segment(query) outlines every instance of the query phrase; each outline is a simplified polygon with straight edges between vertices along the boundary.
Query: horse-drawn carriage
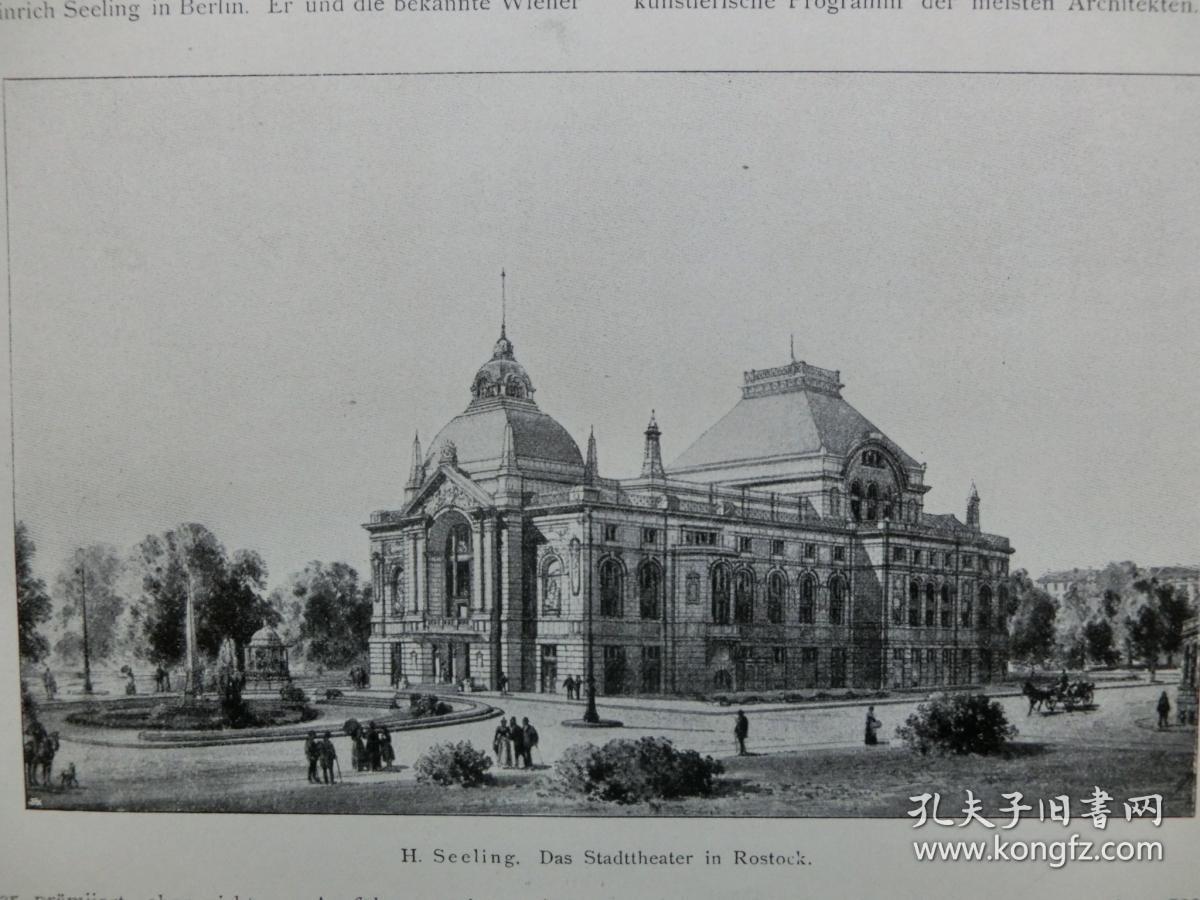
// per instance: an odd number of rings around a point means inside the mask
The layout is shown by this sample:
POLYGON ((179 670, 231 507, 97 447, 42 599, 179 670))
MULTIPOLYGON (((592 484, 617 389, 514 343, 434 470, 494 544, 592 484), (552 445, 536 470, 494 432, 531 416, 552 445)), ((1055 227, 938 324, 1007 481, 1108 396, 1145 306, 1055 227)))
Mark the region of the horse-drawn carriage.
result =
POLYGON ((1080 681, 1070 682, 1064 679, 1057 682, 1042 686, 1035 685, 1031 679, 1024 683, 1023 694, 1029 701, 1028 716, 1036 709, 1045 714, 1054 713, 1060 704, 1067 713, 1078 709, 1094 707, 1094 682, 1080 681))

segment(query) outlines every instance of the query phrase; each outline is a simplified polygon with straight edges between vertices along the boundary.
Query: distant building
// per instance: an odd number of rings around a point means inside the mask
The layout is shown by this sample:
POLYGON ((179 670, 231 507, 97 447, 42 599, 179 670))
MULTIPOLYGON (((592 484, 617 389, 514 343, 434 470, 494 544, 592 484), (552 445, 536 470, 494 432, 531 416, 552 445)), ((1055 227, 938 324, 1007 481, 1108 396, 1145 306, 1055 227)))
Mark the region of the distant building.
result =
POLYGON ((375 683, 466 682, 494 688, 503 672, 513 690, 556 692, 566 676, 593 678, 603 694, 967 684, 1000 678, 1006 668, 1009 541, 981 530, 981 498, 972 485, 964 520, 924 510, 925 469, 843 399, 839 373, 794 360, 781 367, 744 373, 740 401, 668 467, 662 463, 659 426, 653 414, 646 428, 641 475, 622 481, 601 477, 596 438, 590 435, 585 456, 568 432, 533 401, 534 386, 502 328, 492 355, 473 377, 467 408, 444 427, 424 451, 416 438, 403 507, 375 512, 368 522, 375 602, 370 641, 371 672, 375 683))
MULTIPOLYGON (((1156 566, 1138 570, 1138 577, 1157 580, 1160 584, 1169 584, 1194 604, 1200 603, 1200 566, 1177 566, 1156 566)), ((1074 568, 1076 569, 1048 571, 1036 580, 1041 587, 1057 600, 1063 599, 1073 585, 1078 585, 1085 594, 1088 589, 1095 586, 1100 575, 1103 570, 1098 568, 1074 568)))

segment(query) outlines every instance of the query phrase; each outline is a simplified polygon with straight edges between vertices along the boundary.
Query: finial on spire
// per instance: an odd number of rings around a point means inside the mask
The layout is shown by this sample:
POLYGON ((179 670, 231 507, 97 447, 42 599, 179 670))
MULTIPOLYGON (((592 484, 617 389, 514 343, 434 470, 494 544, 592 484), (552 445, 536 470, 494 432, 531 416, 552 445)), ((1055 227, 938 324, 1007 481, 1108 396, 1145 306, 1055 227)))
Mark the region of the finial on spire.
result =
POLYGON ((595 483, 599 476, 598 454, 596 441, 594 433, 594 425, 590 429, 588 441, 585 468, 585 479, 586 483, 591 484, 595 483))
POLYGON ((794 332, 790 336, 790 354, 791 362, 794 363, 796 362, 795 350, 794 345, 794 332))
POLYGON ((655 411, 653 410, 645 432, 644 456, 641 477, 655 479, 660 479, 666 477, 661 457, 660 440, 661 433, 657 425, 655 411))
POLYGON ((502 292, 502 310, 501 339, 505 338, 506 334, 506 273, 503 267, 501 272, 502 292))

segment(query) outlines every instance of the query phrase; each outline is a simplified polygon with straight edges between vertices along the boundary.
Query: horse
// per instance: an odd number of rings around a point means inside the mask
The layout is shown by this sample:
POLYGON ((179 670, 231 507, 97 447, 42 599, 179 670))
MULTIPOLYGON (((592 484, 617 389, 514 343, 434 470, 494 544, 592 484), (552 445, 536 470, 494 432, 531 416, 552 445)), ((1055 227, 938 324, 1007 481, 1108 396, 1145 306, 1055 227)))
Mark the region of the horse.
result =
POLYGON ((54 757, 60 746, 59 736, 57 732, 52 732, 48 734, 34 734, 24 743, 24 759, 27 783, 32 786, 38 784, 38 770, 41 770, 41 784, 50 787, 54 757))
POLYGON ((1024 684, 1022 694, 1028 698, 1029 702, 1029 708, 1026 715, 1031 715, 1035 708, 1041 710, 1044 706, 1053 709, 1056 693, 1052 690, 1041 689, 1034 685, 1031 681, 1027 680, 1024 684))

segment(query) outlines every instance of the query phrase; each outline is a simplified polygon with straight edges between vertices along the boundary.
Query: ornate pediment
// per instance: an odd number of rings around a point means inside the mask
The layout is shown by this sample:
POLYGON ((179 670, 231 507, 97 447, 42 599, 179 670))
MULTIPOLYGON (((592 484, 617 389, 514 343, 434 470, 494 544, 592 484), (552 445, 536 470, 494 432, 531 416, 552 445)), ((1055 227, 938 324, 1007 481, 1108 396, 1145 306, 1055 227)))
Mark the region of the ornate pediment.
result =
POLYGON ((450 465, 443 464, 425 484, 417 495, 405 510, 405 515, 413 515, 423 512, 429 515, 434 515, 447 508, 454 508, 466 512, 487 508, 493 506, 493 497, 477 485, 468 477, 450 465))

